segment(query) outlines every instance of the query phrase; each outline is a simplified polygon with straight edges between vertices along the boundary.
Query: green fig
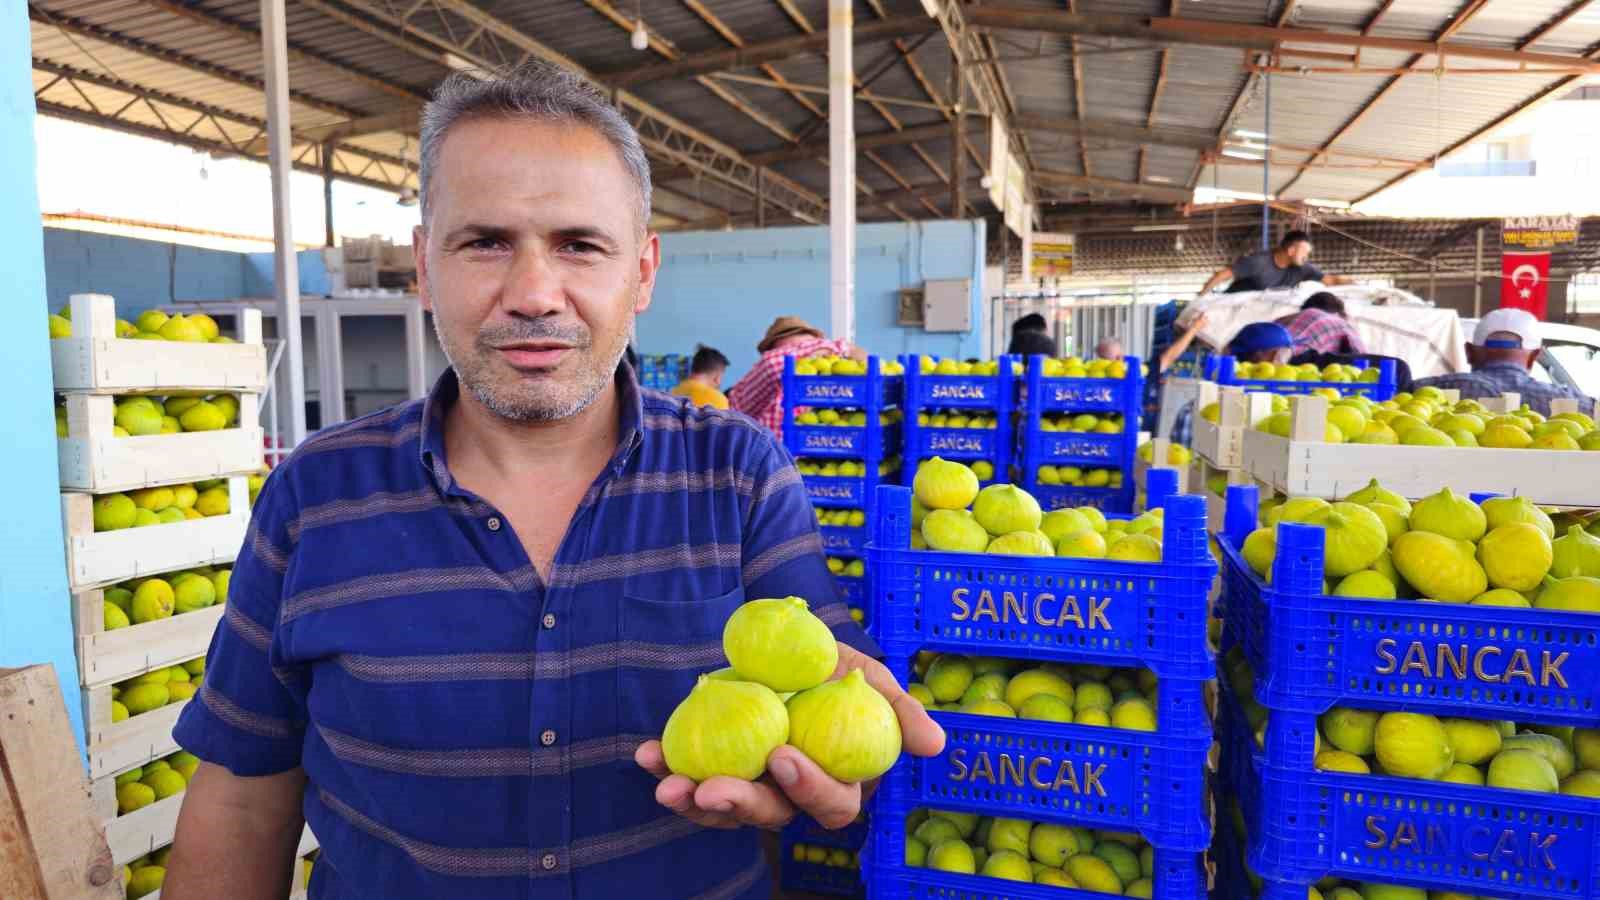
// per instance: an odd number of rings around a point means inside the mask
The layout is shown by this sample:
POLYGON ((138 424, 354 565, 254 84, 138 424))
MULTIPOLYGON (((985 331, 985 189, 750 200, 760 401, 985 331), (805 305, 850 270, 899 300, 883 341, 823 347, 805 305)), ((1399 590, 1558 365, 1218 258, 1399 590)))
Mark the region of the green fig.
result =
POLYGON ((1600 538, 1585 531, 1581 525, 1575 524, 1569 527, 1566 534, 1552 542, 1553 558, 1549 574, 1557 579, 1578 576, 1600 577, 1600 538))
POLYGON ((847 783, 857 783, 878 777, 892 767, 900 755, 901 735, 896 714, 888 701, 867 683, 860 669, 852 669, 845 677, 798 693, 788 703, 789 733, 788 741, 835 779, 847 783))
POLYGON ((1492 531, 1502 525, 1514 522, 1526 522, 1535 526, 1545 533, 1547 537, 1554 539, 1556 533, 1554 524, 1546 513, 1535 505, 1526 497, 1493 497, 1484 501, 1481 505, 1486 517, 1486 530, 1492 531))
POLYGON ((828 626, 810 612, 804 599, 792 597, 754 600, 741 605, 727 621, 723 634, 723 649, 733 668, 743 677, 779 692, 805 690, 819 685, 834 674, 838 663, 838 644, 828 626))
POLYGON ((783 703, 771 689, 754 682, 728 681, 701 676, 695 687, 670 715, 661 738, 662 752, 669 770, 698 782, 720 775, 751 781, 762 776, 770 753, 789 739, 789 715, 783 703))

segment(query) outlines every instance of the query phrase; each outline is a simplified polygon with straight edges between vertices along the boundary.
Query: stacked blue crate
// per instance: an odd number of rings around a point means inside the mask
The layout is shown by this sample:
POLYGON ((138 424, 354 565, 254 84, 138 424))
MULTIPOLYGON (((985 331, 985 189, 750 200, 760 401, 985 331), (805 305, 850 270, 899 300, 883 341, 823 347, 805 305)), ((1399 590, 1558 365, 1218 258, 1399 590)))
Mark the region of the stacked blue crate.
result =
MULTIPOLYGON (((1260 379, 1243 378, 1238 375, 1238 362, 1232 355, 1212 356, 1205 363, 1205 379, 1226 386, 1242 387, 1247 391, 1268 392, 1287 395, 1307 394, 1319 388, 1331 388, 1343 396, 1365 396, 1377 402, 1391 399, 1398 391, 1395 362, 1385 359, 1378 365, 1378 379, 1374 381, 1343 382, 1260 379)), ((1371 367, 1365 360, 1356 360, 1354 367, 1365 371, 1371 367)))
POLYGON ((905 370, 904 429, 904 458, 907 471, 914 473, 919 463, 934 456, 965 463, 986 462, 993 468, 993 477, 980 480, 980 486, 1009 481, 1015 434, 1013 418, 1020 381, 1013 372, 1015 357, 1001 356, 995 375, 953 375, 921 372, 924 356, 910 355, 901 358, 905 370), (952 410, 969 416, 978 414, 995 423, 989 428, 951 427, 932 424, 935 417, 952 410))
POLYGON ((1127 372, 1123 378, 1045 377, 1043 356, 1028 358, 1018 454, 1021 484, 1046 510, 1089 505, 1109 512, 1132 513, 1135 495, 1134 460, 1137 447, 1143 380, 1138 357, 1125 357, 1127 372), (1118 434, 1043 430, 1044 416, 1062 413, 1121 414, 1124 429, 1118 434), (1041 466, 1088 467, 1120 471, 1120 487, 1042 483, 1038 474, 1041 466))
POLYGON ((780 883, 784 892, 800 892, 855 897, 863 893, 859 855, 865 843, 868 829, 864 817, 841 830, 827 830, 808 815, 801 814, 782 829, 780 840, 780 883))
MULTIPOLYGON (((1224 532, 1217 537, 1223 565, 1222 609, 1229 643, 1237 642, 1254 675, 1254 697, 1267 711, 1264 745, 1233 727, 1234 739, 1224 741, 1223 765, 1237 785, 1250 836, 1250 866, 1266 880, 1265 898, 1304 898, 1309 885, 1326 876, 1499 897, 1600 898, 1600 799, 1316 769, 1319 715, 1336 707, 1594 728, 1600 722, 1600 617, 1577 612, 1324 595, 1323 528, 1280 522, 1270 585, 1242 559, 1243 541, 1256 526, 1257 488, 1239 485, 1229 490, 1224 532)), ((1223 712, 1237 722, 1245 717, 1231 696, 1222 697, 1223 712)))
MULTIPOLYGON (((898 374, 883 374, 880 358, 869 355, 862 375, 797 375, 795 357, 786 358, 783 376, 783 431, 785 448, 797 459, 837 466, 844 461, 860 462, 861 472, 845 476, 812 474, 808 465, 801 476, 813 505, 819 509, 860 511, 859 517, 852 512, 850 524, 821 524, 825 555, 844 560, 862 560, 866 550, 870 512, 879 484, 899 484, 900 470, 879 471, 886 463, 898 466, 901 455, 901 422, 882 420, 899 416, 905 380, 898 374), (864 425, 810 424, 802 409, 816 416, 820 411, 859 410, 865 417, 864 425)), ((854 610, 866 609, 865 577, 837 572, 836 579, 842 598, 854 610)))
POLYGON ((903 488, 881 488, 868 568, 876 630, 886 664, 903 685, 909 683, 915 656, 922 651, 1151 669, 1160 681, 1155 732, 932 711, 947 735, 945 748, 933 758, 903 757, 884 777, 871 805, 871 831, 864 863, 870 898, 1091 898, 1093 893, 1013 883, 904 865, 906 816, 922 807, 1140 834, 1154 849, 1155 897, 1201 898, 1206 886, 1200 863, 1212 837, 1204 784, 1212 734, 1203 692, 1215 669, 1205 632, 1207 597, 1217 569, 1207 549, 1204 499, 1177 495, 1175 472, 1159 470, 1152 474, 1153 505, 1165 508, 1163 559, 1159 564, 910 550, 910 492, 903 488))

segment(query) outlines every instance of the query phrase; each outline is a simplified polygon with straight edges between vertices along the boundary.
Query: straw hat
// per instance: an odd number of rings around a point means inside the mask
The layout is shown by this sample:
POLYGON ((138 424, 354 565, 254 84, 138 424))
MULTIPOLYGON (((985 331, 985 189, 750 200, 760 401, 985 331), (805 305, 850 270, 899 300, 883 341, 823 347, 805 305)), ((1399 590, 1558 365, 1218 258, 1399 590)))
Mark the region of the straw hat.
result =
POLYGON ((799 334, 805 334, 820 338, 824 336, 822 332, 797 316, 780 316, 772 323, 757 346, 758 352, 764 353, 770 350, 781 340, 799 334))

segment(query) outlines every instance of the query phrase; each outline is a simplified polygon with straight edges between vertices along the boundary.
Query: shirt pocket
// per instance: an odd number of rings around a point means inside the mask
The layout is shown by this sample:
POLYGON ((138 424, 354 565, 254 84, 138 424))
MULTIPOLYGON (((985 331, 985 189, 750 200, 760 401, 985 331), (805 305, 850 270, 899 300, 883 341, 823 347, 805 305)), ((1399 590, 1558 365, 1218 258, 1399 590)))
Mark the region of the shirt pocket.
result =
POLYGON ((617 672, 618 723, 623 733, 653 737, 659 736, 671 712, 692 689, 699 675, 728 665, 722 647, 722 632, 728 619, 745 600, 744 588, 740 587, 719 596, 695 600, 669 601, 624 595, 620 598, 618 629, 621 641, 617 672))

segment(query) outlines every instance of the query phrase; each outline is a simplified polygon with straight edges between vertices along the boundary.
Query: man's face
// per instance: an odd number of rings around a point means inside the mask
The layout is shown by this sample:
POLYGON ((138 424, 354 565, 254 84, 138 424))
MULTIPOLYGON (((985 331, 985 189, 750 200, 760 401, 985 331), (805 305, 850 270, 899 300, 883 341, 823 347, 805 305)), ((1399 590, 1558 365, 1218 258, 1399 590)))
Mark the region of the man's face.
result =
POLYGON ((1291 264, 1298 266, 1305 265, 1311 256, 1312 246, 1310 242, 1304 241, 1298 241, 1286 248, 1285 252, 1291 264))
POLYGON ((430 186, 429 217, 414 235, 423 308, 433 312, 439 339, 463 386, 493 413, 516 421, 549 421, 571 417, 588 406, 606 388, 627 345, 634 316, 648 308, 659 262, 658 238, 642 233, 635 188, 612 146, 595 129, 520 119, 484 118, 459 122, 445 139, 430 186))

